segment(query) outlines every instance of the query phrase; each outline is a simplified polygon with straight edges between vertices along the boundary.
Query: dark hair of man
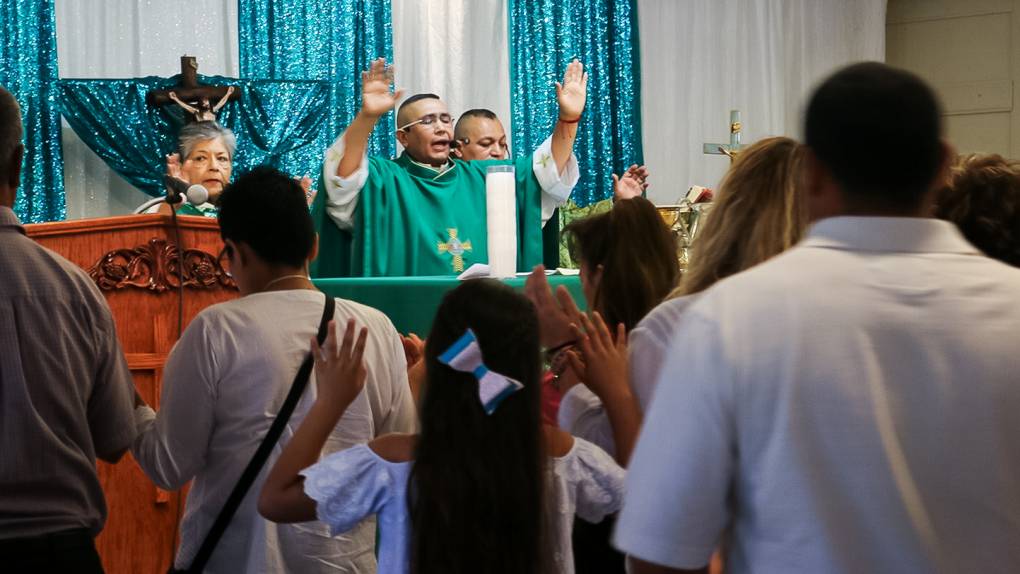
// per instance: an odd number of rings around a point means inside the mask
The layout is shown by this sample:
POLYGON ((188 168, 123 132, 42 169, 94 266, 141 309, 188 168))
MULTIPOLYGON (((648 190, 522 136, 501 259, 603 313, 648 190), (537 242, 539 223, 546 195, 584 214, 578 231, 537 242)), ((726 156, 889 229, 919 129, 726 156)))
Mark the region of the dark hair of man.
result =
POLYGON ((260 166, 239 177, 224 189, 220 199, 218 220, 222 239, 247 244, 265 263, 299 268, 303 266, 312 250, 315 239, 313 223, 309 214, 304 194, 298 182, 272 167, 260 166))
POLYGON ((0 85, 0 182, 6 182, 8 178, 8 169, 14 151, 21 142, 22 134, 22 123, 19 106, 13 95, 0 85))
POLYGON ((407 107, 416 102, 427 99, 440 99, 438 95, 430 93, 419 93, 411 96, 405 99, 400 105, 397 112, 397 126, 401 127, 418 119, 419 118, 407 118, 405 111, 407 107))
POLYGON ((941 109, 934 92, 916 75, 876 62, 865 62, 845 67, 824 81, 812 96, 807 109, 805 125, 806 144, 831 172, 833 178, 841 187, 849 208, 858 210, 907 211, 918 207, 935 181, 943 159, 941 109))
POLYGON ((676 286, 680 277, 676 242, 652 203, 641 196, 616 202, 610 211, 572 222, 563 229, 571 257, 593 272, 599 264, 603 269, 593 301, 588 302, 590 309, 598 311, 612 328, 622 322, 629 331, 654 307, 660 303, 676 286))
POLYGON ((411 572, 415 574, 512 574, 542 572, 548 553, 543 551, 543 492, 544 446, 540 410, 540 356, 538 322, 535 309, 527 299, 509 287, 492 280, 466 280, 445 296, 436 314, 425 348, 426 378, 421 409, 421 430, 409 483, 408 504, 412 523, 411 572), (478 395, 479 383, 472 374, 455 371, 437 359, 470 328, 475 333, 487 368, 522 382, 524 388, 505 398, 490 416, 485 413, 478 395))
POLYGON ((961 156, 952 169, 948 184, 937 194, 935 216, 956 223, 968 241, 987 255, 1010 265, 1020 267, 1020 162, 1005 159, 998 154, 961 156))
POLYGON ((456 123, 454 131, 456 140, 462 139, 463 135, 461 132, 463 121, 470 118, 482 118, 492 120, 498 120, 498 116, 491 110, 482 108, 478 108, 469 110, 461 114, 456 123))

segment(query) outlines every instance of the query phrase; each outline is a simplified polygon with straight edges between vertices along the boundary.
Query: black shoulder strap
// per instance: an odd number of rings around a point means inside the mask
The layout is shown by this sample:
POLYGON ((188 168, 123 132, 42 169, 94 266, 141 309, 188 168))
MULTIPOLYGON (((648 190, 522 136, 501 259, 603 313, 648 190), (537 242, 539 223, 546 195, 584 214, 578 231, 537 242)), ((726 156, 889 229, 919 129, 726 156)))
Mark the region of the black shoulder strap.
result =
MULTIPOLYGON (((301 365, 290 390, 281 408, 264 438, 233 489, 186 572, 201 573, 233 516, 264 465, 294 410, 309 380, 315 362, 310 352, 301 365)), ((328 322, 333 318, 335 310, 335 299, 326 293, 325 307, 320 322, 317 337, 320 346, 326 341, 328 322)))

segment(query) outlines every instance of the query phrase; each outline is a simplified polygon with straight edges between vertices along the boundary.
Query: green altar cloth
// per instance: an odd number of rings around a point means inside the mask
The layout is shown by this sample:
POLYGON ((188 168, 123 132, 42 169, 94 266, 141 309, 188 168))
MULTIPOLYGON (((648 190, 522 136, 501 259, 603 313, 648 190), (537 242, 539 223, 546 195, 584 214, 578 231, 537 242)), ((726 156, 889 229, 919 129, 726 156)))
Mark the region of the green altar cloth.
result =
MULTIPOLYGON (((423 277, 383 277, 325 278, 312 280, 318 288, 329 295, 351 300, 376 308, 388 316, 398 331, 406 335, 412 332, 423 338, 427 336, 435 313, 445 293, 458 285, 460 281, 451 276, 427 276, 423 277)), ((553 290, 565 284, 580 308, 586 308, 579 277, 554 275, 547 277, 553 290)), ((524 276, 503 281, 516 289, 523 291, 525 283, 524 276)))

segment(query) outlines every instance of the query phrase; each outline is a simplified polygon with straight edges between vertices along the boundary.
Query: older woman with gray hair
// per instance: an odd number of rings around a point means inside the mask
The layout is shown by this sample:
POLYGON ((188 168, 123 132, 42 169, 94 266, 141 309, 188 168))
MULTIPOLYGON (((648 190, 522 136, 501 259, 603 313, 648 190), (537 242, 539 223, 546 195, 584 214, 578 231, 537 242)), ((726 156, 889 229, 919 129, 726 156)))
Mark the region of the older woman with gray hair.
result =
MULTIPOLYGON (((224 188, 230 181, 236 144, 236 138, 232 131, 213 121, 204 121, 185 125, 181 130, 178 139, 180 152, 168 155, 166 160, 167 174, 183 181, 190 185, 199 184, 206 188, 209 193, 207 201, 198 206, 185 201, 177 205, 177 214, 211 217, 216 217, 218 213, 218 200, 224 188)), ((310 206, 315 194, 311 188, 311 179, 306 176, 299 180, 310 206)), ((158 213, 170 214, 170 204, 163 203, 158 206, 158 213)))

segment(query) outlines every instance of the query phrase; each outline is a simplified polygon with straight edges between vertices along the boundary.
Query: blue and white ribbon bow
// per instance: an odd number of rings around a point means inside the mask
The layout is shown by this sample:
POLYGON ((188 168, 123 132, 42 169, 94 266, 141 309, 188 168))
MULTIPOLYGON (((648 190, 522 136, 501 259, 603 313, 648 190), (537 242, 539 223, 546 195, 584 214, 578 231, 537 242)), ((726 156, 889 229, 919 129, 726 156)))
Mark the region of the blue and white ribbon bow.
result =
POLYGON ((484 410, 489 416, 494 412, 503 399, 524 387, 519 381, 489 370, 484 363, 480 347, 472 330, 468 329, 463 336, 450 346, 437 360, 455 370, 473 374, 479 383, 478 392, 484 410))

